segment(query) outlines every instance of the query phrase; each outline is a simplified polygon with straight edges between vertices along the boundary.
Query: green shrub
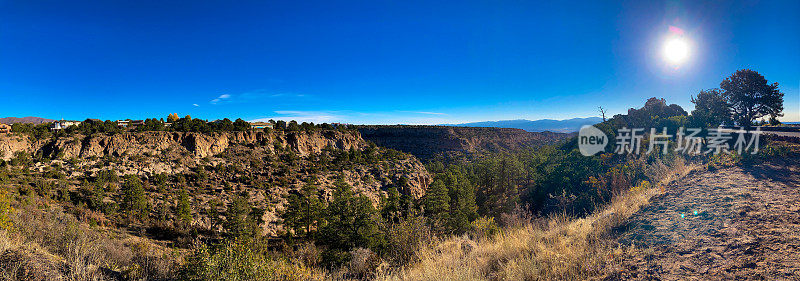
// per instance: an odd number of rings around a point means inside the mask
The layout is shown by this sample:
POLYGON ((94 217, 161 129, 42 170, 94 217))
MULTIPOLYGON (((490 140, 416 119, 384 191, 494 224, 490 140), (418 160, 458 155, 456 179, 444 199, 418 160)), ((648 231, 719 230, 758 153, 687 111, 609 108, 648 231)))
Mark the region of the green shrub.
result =
POLYGON ((473 235, 480 237, 490 237, 494 235, 500 231, 500 228, 496 222, 495 223, 494 217, 488 217, 484 216, 479 218, 472 222, 472 229, 473 235))
POLYGON ((15 210, 11 205, 11 199, 8 191, 4 190, 0 190, 0 230, 5 230, 7 231, 13 229, 13 224, 11 220, 11 216, 15 210))
POLYGON ((198 245, 192 255, 188 257, 180 276, 182 280, 266 280, 306 280, 321 279, 314 271, 303 265, 292 264, 284 260, 271 258, 258 240, 236 238, 214 246, 198 245))

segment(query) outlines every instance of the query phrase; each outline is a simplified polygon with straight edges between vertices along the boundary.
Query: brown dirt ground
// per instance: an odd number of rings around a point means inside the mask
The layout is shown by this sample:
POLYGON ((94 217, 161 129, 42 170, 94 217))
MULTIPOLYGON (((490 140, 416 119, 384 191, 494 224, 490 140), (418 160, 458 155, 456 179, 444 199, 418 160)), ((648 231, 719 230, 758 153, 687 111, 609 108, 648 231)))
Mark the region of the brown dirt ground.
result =
POLYGON ((650 204, 632 217, 629 224, 620 229, 618 242, 623 250, 620 264, 607 276, 606 280, 742 280, 800 280, 800 158, 790 157, 751 166, 729 168, 692 174, 683 180, 666 188, 664 193, 653 198, 650 204))

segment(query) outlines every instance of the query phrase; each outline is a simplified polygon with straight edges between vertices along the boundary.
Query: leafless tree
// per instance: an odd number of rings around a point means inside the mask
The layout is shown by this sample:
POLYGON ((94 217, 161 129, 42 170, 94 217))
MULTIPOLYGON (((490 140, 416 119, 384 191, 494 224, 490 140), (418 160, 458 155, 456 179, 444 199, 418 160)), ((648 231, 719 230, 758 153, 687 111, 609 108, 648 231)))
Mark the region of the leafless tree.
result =
POLYGON ((603 122, 607 121, 606 120, 606 112, 607 112, 602 106, 598 106, 599 111, 602 117, 603 122))

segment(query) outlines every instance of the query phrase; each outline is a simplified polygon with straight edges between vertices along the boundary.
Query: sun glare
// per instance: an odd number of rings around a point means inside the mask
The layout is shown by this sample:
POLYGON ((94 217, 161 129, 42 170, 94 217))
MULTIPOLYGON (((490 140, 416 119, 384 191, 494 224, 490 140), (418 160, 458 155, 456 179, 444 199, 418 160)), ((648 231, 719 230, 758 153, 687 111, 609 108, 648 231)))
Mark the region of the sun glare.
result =
POLYGON ((672 38, 666 41, 663 51, 664 56, 667 62, 673 65, 679 65, 686 61, 689 55, 690 50, 689 45, 685 39, 676 37, 677 38, 672 38))

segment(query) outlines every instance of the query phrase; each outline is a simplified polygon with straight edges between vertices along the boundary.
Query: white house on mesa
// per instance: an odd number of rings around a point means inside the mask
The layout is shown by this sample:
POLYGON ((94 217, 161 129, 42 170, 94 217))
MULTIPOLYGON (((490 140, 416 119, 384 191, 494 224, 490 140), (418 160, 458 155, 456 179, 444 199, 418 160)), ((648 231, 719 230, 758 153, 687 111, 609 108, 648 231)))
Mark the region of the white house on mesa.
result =
POLYGON ((268 128, 272 129, 273 128, 273 124, 269 122, 250 122, 251 128, 252 129, 263 129, 268 128))
POLYGON ((135 128, 139 126, 141 126, 145 124, 145 121, 143 120, 133 120, 127 119, 129 120, 117 120, 116 122, 119 127, 125 128, 132 127, 130 128, 135 128))
POLYGON ((68 120, 58 120, 53 122, 51 126, 51 130, 60 130, 65 129, 71 126, 76 126, 82 123, 80 122, 82 121, 68 120))

